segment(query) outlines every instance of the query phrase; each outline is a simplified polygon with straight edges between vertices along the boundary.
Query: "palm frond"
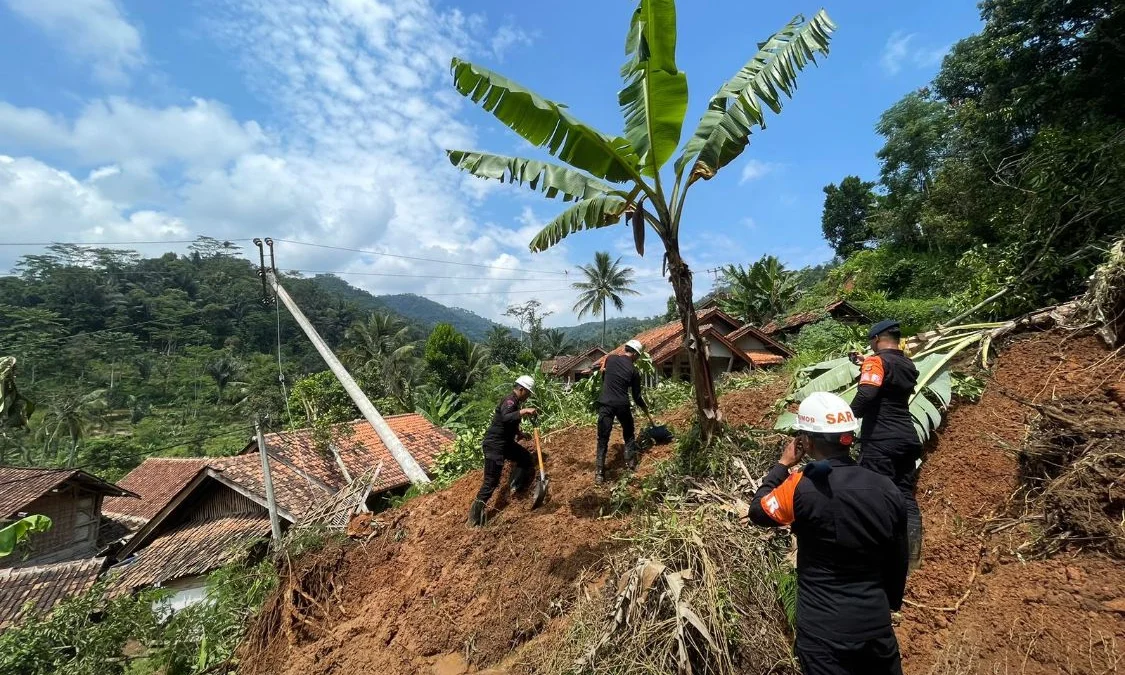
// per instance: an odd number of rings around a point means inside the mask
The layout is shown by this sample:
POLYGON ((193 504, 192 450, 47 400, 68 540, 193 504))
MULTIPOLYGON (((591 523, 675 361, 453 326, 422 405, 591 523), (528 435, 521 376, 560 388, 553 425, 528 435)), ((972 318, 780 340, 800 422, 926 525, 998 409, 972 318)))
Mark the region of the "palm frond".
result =
POLYGON ((462 150, 446 150, 452 165, 477 177, 524 185, 543 194, 550 199, 562 194, 563 201, 587 198, 615 191, 610 186, 569 168, 549 163, 529 159, 462 150))
POLYGON ((574 232, 605 227, 619 221, 627 206, 625 199, 614 195, 600 195, 592 198, 580 200, 560 214, 543 228, 533 239, 530 245, 531 252, 539 252, 546 250, 574 232))

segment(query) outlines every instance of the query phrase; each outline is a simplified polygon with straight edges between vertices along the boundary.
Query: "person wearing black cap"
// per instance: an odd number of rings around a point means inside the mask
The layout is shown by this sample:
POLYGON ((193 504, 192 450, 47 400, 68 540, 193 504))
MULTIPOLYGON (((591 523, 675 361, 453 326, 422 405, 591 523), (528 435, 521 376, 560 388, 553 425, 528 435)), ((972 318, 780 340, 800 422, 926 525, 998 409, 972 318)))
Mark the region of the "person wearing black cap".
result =
POLYGON ((861 368, 858 390, 851 404, 854 415, 861 420, 859 465, 891 478, 906 499, 911 566, 915 567, 920 559, 922 528, 920 511, 914 495, 918 461, 921 456, 922 448, 909 407, 910 399, 918 380, 918 372, 912 360, 900 350, 901 334, 899 321, 887 319, 876 324, 869 330, 868 337, 873 354, 860 360, 857 354, 852 358, 861 368))

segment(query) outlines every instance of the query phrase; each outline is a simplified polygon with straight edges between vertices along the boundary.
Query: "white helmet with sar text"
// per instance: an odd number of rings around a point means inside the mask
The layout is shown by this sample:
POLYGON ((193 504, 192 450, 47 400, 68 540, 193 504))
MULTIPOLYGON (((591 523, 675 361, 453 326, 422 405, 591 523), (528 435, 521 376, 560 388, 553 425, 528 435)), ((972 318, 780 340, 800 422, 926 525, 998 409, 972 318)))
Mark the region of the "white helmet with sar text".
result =
POLYGON ((834 394, 826 392, 816 392, 809 396, 799 405, 797 430, 808 433, 829 434, 841 434, 854 432, 859 426, 849 404, 840 397, 834 394))
POLYGON ((535 384, 534 379, 530 376, 524 375, 517 378, 515 382, 516 385, 528 391, 529 393, 533 393, 535 384))
POLYGON ((635 339, 630 339, 625 344, 625 349, 633 351, 639 354, 643 351, 643 346, 641 342, 635 339))

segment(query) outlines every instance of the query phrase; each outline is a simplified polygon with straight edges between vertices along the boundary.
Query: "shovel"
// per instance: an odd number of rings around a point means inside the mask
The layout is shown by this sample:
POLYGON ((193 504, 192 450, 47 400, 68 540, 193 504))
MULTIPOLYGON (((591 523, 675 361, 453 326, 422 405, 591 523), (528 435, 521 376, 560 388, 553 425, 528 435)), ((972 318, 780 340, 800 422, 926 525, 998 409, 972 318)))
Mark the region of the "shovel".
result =
POLYGON ((654 444, 662 444, 670 442, 674 436, 666 425, 657 425, 650 414, 646 411, 646 415, 648 420, 648 427, 644 430, 643 435, 654 444))
POLYGON ((538 428, 534 428, 533 434, 539 469, 539 477, 534 488, 533 493, 532 509, 538 508, 545 502, 548 494, 548 490, 549 480, 544 469, 538 428))

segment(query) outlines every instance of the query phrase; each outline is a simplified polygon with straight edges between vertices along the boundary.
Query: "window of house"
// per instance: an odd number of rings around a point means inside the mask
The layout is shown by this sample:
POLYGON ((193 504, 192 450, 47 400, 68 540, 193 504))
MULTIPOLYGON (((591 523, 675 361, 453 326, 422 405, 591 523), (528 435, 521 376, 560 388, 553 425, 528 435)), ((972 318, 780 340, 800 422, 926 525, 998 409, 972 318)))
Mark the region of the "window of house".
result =
POLYGON ((76 501, 76 511, 73 541, 77 543, 87 541, 92 541, 96 538, 96 534, 98 521, 96 507, 96 501, 93 496, 79 497, 76 501))

